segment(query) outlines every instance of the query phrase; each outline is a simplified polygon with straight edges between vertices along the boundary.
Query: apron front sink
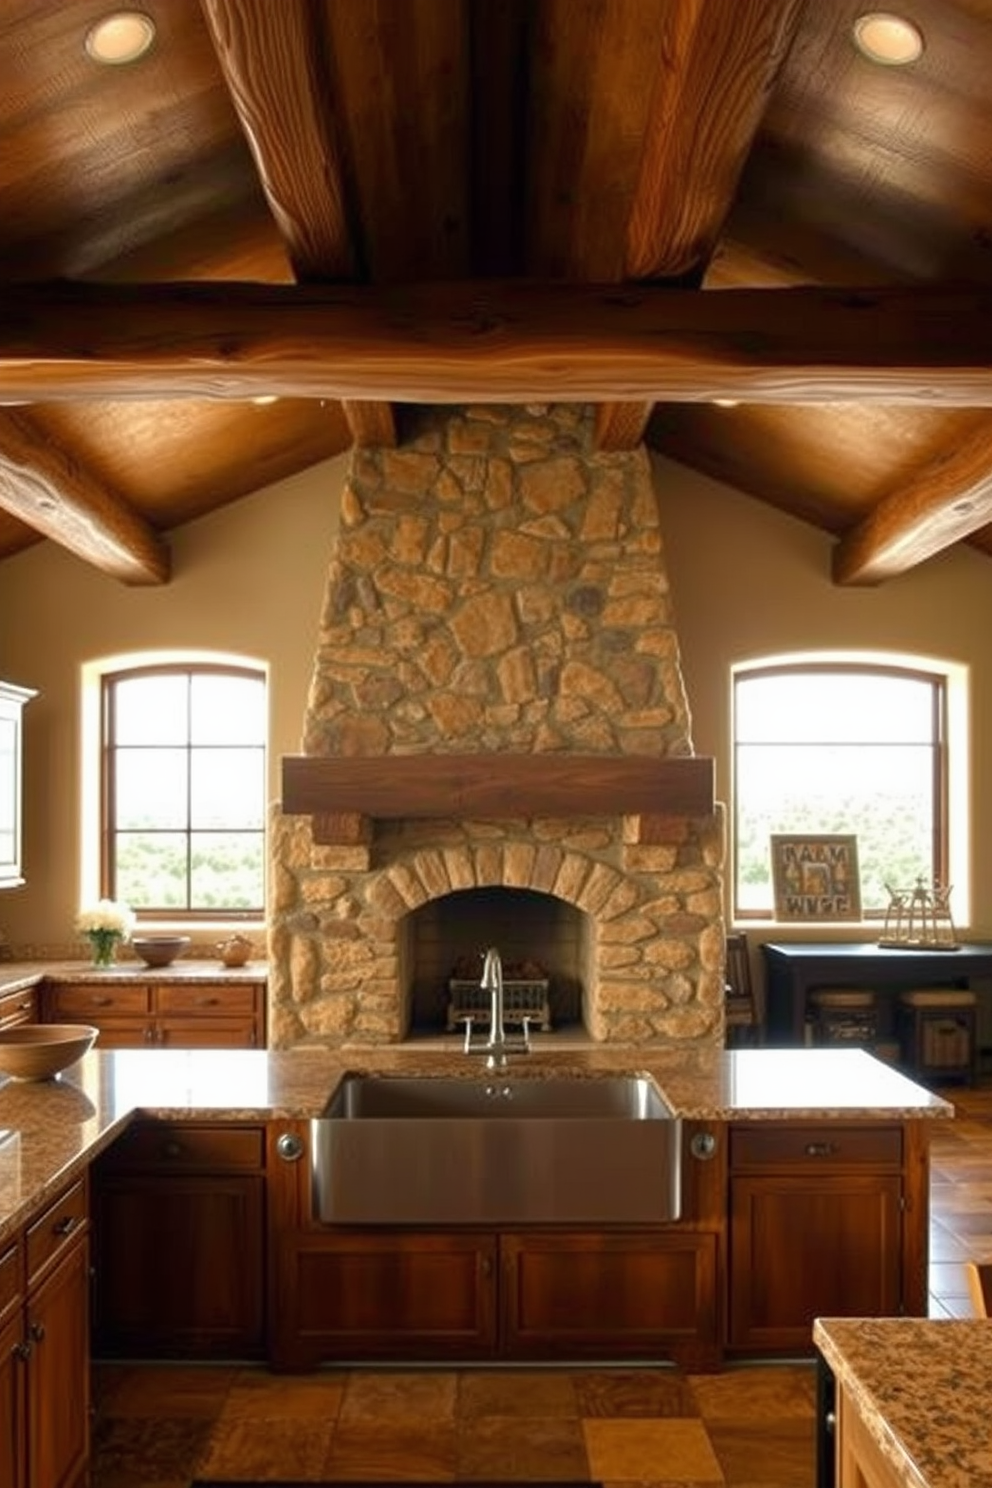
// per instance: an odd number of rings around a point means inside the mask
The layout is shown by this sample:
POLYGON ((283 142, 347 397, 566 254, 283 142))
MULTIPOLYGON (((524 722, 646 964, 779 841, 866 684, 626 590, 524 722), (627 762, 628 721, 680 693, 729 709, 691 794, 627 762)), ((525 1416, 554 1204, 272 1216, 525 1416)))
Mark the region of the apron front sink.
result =
POLYGON ((585 1079, 404 1077, 346 1075, 322 1116, 312 1122, 313 1199, 315 1216, 324 1222, 373 1224, 666 1223, 679 1217, 681 1126, 648 1076, 615 1076, 585 1079))

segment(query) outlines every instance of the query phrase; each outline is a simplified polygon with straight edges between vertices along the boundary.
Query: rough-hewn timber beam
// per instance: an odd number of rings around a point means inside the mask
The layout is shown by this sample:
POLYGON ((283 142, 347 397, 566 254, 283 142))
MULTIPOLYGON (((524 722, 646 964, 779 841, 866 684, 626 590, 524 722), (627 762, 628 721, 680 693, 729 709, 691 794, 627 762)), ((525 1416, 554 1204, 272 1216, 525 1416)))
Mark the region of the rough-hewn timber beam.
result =
MULTIPOLYGON (((801 10, 800 0, 731 0, 704 8, 695 5, 671 6, 657 48, 664 85, 656 85, 644 139, 640 172, 628 222, 624 277, 629 280, 700 282, 713 254, 737 191, 740 174, 754 141, 770 91, 795 32, 801 10)), ((654 404, 604 406, 596 418, 597 446, 607 451, 634 447, 641 441, 654 404)))
POLYGON ((648 287, 459 283, 385 287, 216 284, 118 285, 22 285, 0 309, 0 400, 77 400, 88 396, 242 398, 256 394, 433 403, 633 400, 710 401, 724 396, 757 402, 809 403, 851 401, 953 406, 992 406, 992 289, 830 289, 729 290, 718 293, 648 287))
POLYGON ((170 552, 160 537, 138 515, 53 444, 28 413, 0 410, 0 506, 103 572, 130 585, 163 584, 170 576, 170 552))
POLYGON ((992 518, 992 421, 976 430, 958 446, 949 447, 918 471, 912 479, 882 499, 873 510, 836 545, 832 562, 834 582, 843 585, 872 585, 896 577, 988 524, 992 518))

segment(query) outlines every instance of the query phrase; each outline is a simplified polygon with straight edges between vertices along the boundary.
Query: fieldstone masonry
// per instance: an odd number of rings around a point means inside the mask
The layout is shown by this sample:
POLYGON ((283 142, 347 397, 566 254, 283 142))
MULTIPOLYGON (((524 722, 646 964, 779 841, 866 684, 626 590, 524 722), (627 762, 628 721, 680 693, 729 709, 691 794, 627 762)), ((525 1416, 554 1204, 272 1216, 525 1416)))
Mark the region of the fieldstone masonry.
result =
MULTIPOLYGON (((591 413, 575 407, 511 408, 442 409, 397 450, 355 450, 346 481, 304 727, 303 752, 312 755, 533 752, 658 756, 691 754, 690 725, 665 570, 656 494, 646 453, 592 454, 591 413)), ((661 842, 639 843, 637 818, 603 818, 590 799, 570 819, 376 821, 361 843, 337 847, 314 845, 310 819, 273 810, 270 955, 272 1040, 277 1046, 400 1041, 410 1031, 410 912, 429 900, 460 889, 504 886, 559 896, 591 917, 582 997, 585 1027, 596 1041, 714 1043, 723 1041, 723 816, 666 821, 661 842)))

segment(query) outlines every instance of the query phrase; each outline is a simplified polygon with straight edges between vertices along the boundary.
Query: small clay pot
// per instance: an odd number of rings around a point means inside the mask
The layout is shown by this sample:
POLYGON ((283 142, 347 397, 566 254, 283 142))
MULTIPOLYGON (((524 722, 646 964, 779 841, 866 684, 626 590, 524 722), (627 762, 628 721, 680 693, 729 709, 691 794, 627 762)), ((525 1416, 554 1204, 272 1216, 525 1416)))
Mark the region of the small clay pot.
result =
POLYGON ((236 968, 244 966, 250 958, 253 950, 252 942, 247 938, 239 934, 235 934, 217 944, 217 950, 224 965, 229 968, 236 968))

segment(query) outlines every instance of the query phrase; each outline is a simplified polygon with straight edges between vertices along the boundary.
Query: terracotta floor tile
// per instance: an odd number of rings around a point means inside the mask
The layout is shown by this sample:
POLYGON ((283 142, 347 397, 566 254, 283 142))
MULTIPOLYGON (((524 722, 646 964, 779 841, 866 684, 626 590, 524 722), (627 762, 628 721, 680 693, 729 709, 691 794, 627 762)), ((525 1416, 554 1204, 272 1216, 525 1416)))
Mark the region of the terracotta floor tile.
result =
POLYGON ((94 1397, 99 1393, 102 1411, 114 1417, 138 1416, 149 1417, 216 1417, 239 1372, 237 1366, 209 1368, 168 1364, 144 1366, 123 1371, 113 1369, 114 1379, 95 1387, 94 1397))
POLYGON ((512 1370, 496 1371, 465 1371, 459 1378, 456 1411, 459 1419, 487 1416, 525 1416, 577 1418, 580 1413, 572 1378, 565 1372, 537 1370, 523 1371, 512 1370))
POLYGON ((381 1422, 370 1420, 356 1420, 340 1423, 335 1430, 323 1463, 323 1476, 328 1480, 451 1482, 455 1475, 456 1449, 456 1430, 453 1421, 381 1422))
POLYGON ((206 1478, 245 1478, 265 1482, 283 1479, 320 1482, 334 1428, 333 1424, 299 1420, 237 1419, 218 1422, 209 1445, 198 1465, 199 1475, 206 1478))
POLYGON ((172 1420, 165 1418, 118 1419, 98 1424, 94 1434, 95 1460, 92 1488, 143 1488, 147 1485, 179 1481, 185 1485, 195 1474, 200 1457, 210 1439, 211 1422, 193 1419, 172 1420))
POLYGON ((724 1475, 706 1429, 699 1419, 668 1418, 660 1420, 644 1419, 630 1420, 590 1419, 582 1422, 592 1479, 651 1482, 667 1480, 723 1484, 724 1475))
POLYGON ((423 1422, 454 1418, 458 1379, 455 1372, 416 1371, 355 1371, 348 1374, 338 1417, 342 1423, 365 1420, 423 1422))
POLYGON ((528 1480, 585 1482, 590 1477, 580 1421, 557 1417, 512 1417, 477 1417, 459 1421, 457 1434, 456 1477, 458 1481, 521 1481, 528 1480))
POLYGON ((709 1437, 722 1469, 728 1488, 742 1488, 746 1484, 763 1483, 779 1488, 815 1488, 816 1472, 815 1423, 811 1420, 807 1422, 797 1421, 738 1423, 731 1425, 718 1422, 708 1424, 709 1437))
POLYGON ((338 1416, 347 1380, 347 1374, 318 1373, 311 1375, 275 1376, 262 1372, 245 1371, 236 1378, 223 1404, 220 1419, 226 1421, 242 1418, 270 1419, 275 1418, 288 1418, 322 1420, 333 1423, 338 1416))
POLYGON ((698 1414, 695 1397, 684 1375, 674 1370, 608 1370, 577 1372, 572 1378, 580 1416, 620 1418, 643 1417, 690 1417, 698 1414))
POLYGON ((690 1376, 691 1390, 696 1402, 698 1413, 708 1425, 714 1421, 747 1423, 790 1420, 813 1421, 816 1409, 816 1382, 815 1365, 807 1364, 731 1369, 719 1374, 690 1376))

